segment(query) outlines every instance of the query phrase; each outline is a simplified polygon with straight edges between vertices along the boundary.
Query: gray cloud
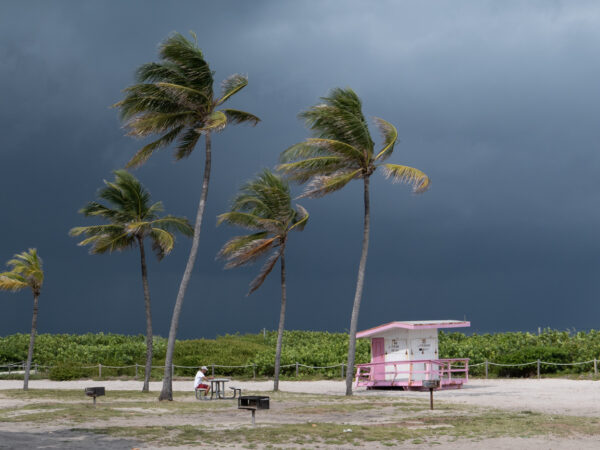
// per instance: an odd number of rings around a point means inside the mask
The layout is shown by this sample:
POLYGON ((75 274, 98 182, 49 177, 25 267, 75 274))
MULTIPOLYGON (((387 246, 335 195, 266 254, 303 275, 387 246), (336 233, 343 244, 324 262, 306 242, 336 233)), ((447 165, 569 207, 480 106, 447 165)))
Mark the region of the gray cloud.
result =
MULTIPOLYGON (((0 260, 31 246, 38 247, 46 265, 47 279, 41 301, 40 330, 50 332, 109 331, 143 333, 142 297, 136 253, 91 257, 66 234, 70 227, 87 222, 76 212, 141 144, 125 136, 111 105, 118 100, 139 64, 156 59, 156 45, 172 31, 195 30, 218 80, 238 71, 249 75, 250 84, 232 103, 264 118, 258 128, 231 128, 215 138, 214 170, 198 262, 184 308, 180 337, 195 337, 276 327, 279 300, 276 276, 248 299, 244 296, 255 269, 224 271, 213 255, 234 230, 215 227, 215 216, 224 210, 239 184, 263 167, 275 165, 279 152, 308 135, 296 115, 335 86, 352 86, 362 98, 366 115, 382 117, 398 126, 400 141, 392 161, 420 167, 434 179, 431 191, 419 197, 378 177, 373 186, 373 230, 360 328, 392 319, 469 318, 477 330, 535 329, 539 326, 596 328, 598 283, 600 163, 598 147, 600 8, 595 2, 399 2, 177 2, 176 7, 157 2, 82 2, 4 2, 0 7, 0 197, 3 208, 0 260)), ((359 183, 325 199, 300 201, 311 213, 311 224, 295 236, 289 250, 289 328, 344 330, 348 325, 360 249, 362 209, 359 183)), ((174 163, 169 150, 154 157, 135 173, 170 213, 194 216, 200 187, 202 148, 187 161, 174 163)), ((149 265, 157 331, 166 336, 174 297, 190 244, 181 238, 172 257, 149 265)), ((1 294, 0 335, 28 330, 30 313, 29 294, 1 294)))

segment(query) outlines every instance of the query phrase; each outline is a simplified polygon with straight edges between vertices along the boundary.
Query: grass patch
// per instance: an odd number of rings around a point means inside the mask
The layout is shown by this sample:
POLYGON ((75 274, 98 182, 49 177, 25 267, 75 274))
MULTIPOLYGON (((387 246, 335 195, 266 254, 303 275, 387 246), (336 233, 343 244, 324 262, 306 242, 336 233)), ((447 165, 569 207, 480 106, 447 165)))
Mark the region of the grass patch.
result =
POLYGON ((378 442, 386 446, 393 446, 409 441, 415 444, 439 443, 442 438, 477 440, 498 437, 569 436, 596 435, 600 433, 600 424, 597 419, 565 416, 552 416, 531 412, 509 413, 500 411, 484 412, 470 412, 468 413, 438 416, 424 415, 406 420, 374 425, 355 425, 315 422, 308 423, 275 425, 269 424, 253 428, 245 426, 236 428, 235 432, 228 430, 212 430, 189 425, 161 427, 110 427, 84 431, 91 431, 118 437, 127 437, 136 438, 151 444, 173 446, 193 445, 200 443, 208 443, 212 445, 225 445, 237 443, 250 447, 276 445, 301 445, 366 446, 370 443, 378 442))
POLYGON ((237 411, 235 401, 196 401, 191 392, 176 393, 174 402, 158 402, 156 393, 146 393, 127 391, 112 391, 105 397, 99 397, 96 409, 81 390, 14 390, 0 392, 0 397, 22 400, 26 403, 0 410, 0 422, 7 423, 61 424, 66 428, 140 440, 151 446, 180 446, 204 444, 212 446, 240 444, 249 448, 275 446, 367 446, 372 443, 393 447, 403 442, 435 444, 447 440, 465 439, 479 441, 487 438, 549 436, 563 437, 600 435, 600 419, 592 417, 578 417, 543 414, 527 410, 516 412, 494 410, 437 402, 435 412, 428 411, 428 399, 353 396, 355 397, 314 395, 294 393, 267 393, 271 398, 271 411, 258 414, 258 427, 249 427, 249 413, 237 411))

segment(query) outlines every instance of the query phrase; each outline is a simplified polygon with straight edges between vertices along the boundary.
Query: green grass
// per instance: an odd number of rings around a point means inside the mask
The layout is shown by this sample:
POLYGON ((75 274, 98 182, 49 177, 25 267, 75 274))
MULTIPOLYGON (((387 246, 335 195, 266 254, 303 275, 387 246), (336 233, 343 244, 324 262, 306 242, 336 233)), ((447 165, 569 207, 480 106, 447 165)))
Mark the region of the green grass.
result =
POLYGON ((212 445, 225 445, 239 442, 249 447, 258 444, 262 446, 275 445, 312 445, 320 444, 337 446, 348 445, 364 446, 377 442, 387 446, 393 446, 410 440, 414 444, 439 442, 440 439, 457 439, 478 440, 497 437, 520 437, 549 436, 562 437, 588 435, 597 435, 600 431, 600 425, 596 419, 546 415, 528 412, 518 413, 510 413, 499 411, 477 413, 438 416, 420 416, 407 420, 375 425, 353 425, 330 423, 310 423, 275 425, 262 425, 256 428, 242 427, 235 430, 210 430, 189 425, 161 427, 110 427, 86 430, 113 436, 137 438, 150 444, 174 446, 193 445, 199 442, 208 443, 212 445))
POLYGON ((233 401, 196 401, 191 393, 175 393, 174 401, 158 402, 157 394, 126 391, 112 391, 99 398, 96 409, 80 390, 0 391, 0 398, 21 400, 17 405, 0 410, 0 423, 31 423, 41 427, 61 425, 66 428, 136 439, 152 446, 177 446, 194 445, 200 442, 214 446, 225 446, 237 443, 249 448, 275 446, 367 446, 372 442, 391 447, 404 442, 432 444, 438 442, 463 439, 476 441, 494 437, 577 436, 592 436, 600 434, 600 419, 593 417, 577 417, 543 414, 531 411, 511 412, 437 402, 435 411, 429 411, 427 399, 362 396, 346 397, 270 392, 272 412, 257 412, 257 428, 249 427, 250 413, 237 410, 233 401), (214 419, 214 425, 205 421, 206 416, 214 419), (149 425, 139 427, 140 418, 149 425))

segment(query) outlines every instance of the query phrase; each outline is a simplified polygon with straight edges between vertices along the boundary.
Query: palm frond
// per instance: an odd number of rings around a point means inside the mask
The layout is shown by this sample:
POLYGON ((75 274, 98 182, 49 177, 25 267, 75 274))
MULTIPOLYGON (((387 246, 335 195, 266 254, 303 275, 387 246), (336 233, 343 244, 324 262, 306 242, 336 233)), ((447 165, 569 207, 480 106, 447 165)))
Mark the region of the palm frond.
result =
POLYGON ((329 175, 343 169, 347 168, 348 162, 339 156, 318 156, 320 157, 307 158, 296 162, 277 165, 277 170, 281 172, 288 178, 299 183, 303 183, 315 176, 324 175, 329 175))
POLYGON ((91 236, 95 236, 116 233, 121 233, 125 232, 123 225, 110 224, 106 225, 84 226, 78 227, 74 227, 69 231, 69 235, 74 237, 84 235, 91 236))
POLYGON ((414 193, 421 193, 426 191, 430 185, 430 179, 425 173, 417 169, 407 166, 392 164, 382 164, 382 169, 386 178, 391 178, 393 183, 404 183, 412 185, 414 193))
POLYGON ((226 116, 229 122, 235 124, 249 123, 253 126, 257 125, 260 121, 260 118, 250 113, 244 111, 227 108, 221 110, 226 116))
POLYGON ((39 292, 42 286, 44 278, 43 267, 43 263, 35 248, 31 248, 27 251, 16 254, 6 264, 10 269, 10 271, 2 273, 3 280, 2 284, 5 285, 7 290, 13 290, 23 288, 17 282, 23 282, 35 292, 39 292))
POLYGON ((152 203, 150 194, 136 177, 125 170, 116 170, 114 181, 105 181, 105 187, 98 192, 98 196, 109 203, 111 207, 95 202, 89 202, 80 212, 86 215, 100 217, 108 222, 107 224, 78 227, 71 229, 69 235, 74 236, 87 236, 77 245, 84 246, 91 245, 90 253, 95 254, 127 249, 135 245, 137 239, 143 239, 149 235, 161 249, 155 248, 160 259, 171 251, 174 239, 163 235, 162 231, 169 232, 180 232, 186 236, 194 233, 186 218, 171 216, 159 217, 159 213, 164 210, 162 202, 152 203))
POLYGON ((204 58, 202 51, 198 48, 196 44, 191 42, 179 33, 175 33, 170 36, 160 45, 159 52, 159 56, 163 61, 167 61, 176 65, 180 68, 186 80, 191 86, 202 89, 210 89, 210 97, 212 97, 213 74, 204 58))
POLYGON ((184 128, 184 124, 176 127, 156 140, 146 145, 135 154, 126 166, 127 168, 134 167, 138 167, 145 163, 154 152, 154 151, 167 146, 175 139, 184 128))
POLYGON ((225 79, 221 84, 222 90, 221 98, 217 100, 216 105, 220 105, 229 99, 233 95, 238 92, 242 89, 248 84, 248 80, 246 76, 239 74, 234 74, 225 79))
POLYGON ((255 241, 264 239, 268 236, 268 232, 261 232, 248 235, 236 236, 227 241, 223 246, 217 255, 217 258, 227 259, 227 258, 236 253, 241 249, 255 241))
POLYGON ((150 223, 153 227, 157 227, 171 232, 178 232, 184 235, 189 237, 193 236, 194 230, 187 218, 183 217, 178 217, 169 215, 162 218, 154 220, 150 223))
POLYGON ((124 90, 125 95, 124 99, 114 104, 113 107, 119 108, 119 115, 122 120, 127 121, 138 115, 149 113, 170 113, 178 111, 181 107, 179 103, 167 93, 165 89, 162 89, 154 84, 149 84, 143 83, 130 86, 124 90))
POLYGON ((281 254, 281 251, 276 251, 269 257, 261 269, 257 277, 250 283, 249 288, 247 295, 249 295, 258 289, 262 285, 266 278, 271 272, 275 266, 281 254))
POLYGON ((374 121, 381 133, 384 141, 384 147, 377 155, 374 159, 376 161, 383 161, 388 158, 392 154, 398 135, 396 128, 388 122, 380 118, 375 117, 374 121))
POLYGON ((102 254, 107 252, 111 253, 115 251, 121 251, 131 247, 136 243, 134 238, 129 232, 125 232, 121 233, 111 233, 91 236, 79 243, 78 246, 84 246, 92 244, 90 250, 90 254, 102 254))
POLYGON ((206 119, 206 120, 202 126, 195 128, 195 131, 200 134, 205 134, 209 132, 216 132, 220 131, 226 127, 227 123, 227 116, 223 112, 219 111, 213 111, 206 119))
POLYGON ((342 188, 352 180, 356 178, 360 178, 362 175, 362 169, 358 169, 353 171, 341 171, 325 176, 315 176, 307 186, 304 192, 299 197, 317 198, 338 190, 342 188))
POLYGON ((217 226, 225 222, 231 225, 237 226, 252 230, 263 231, 279 232, 282 225, 278 220, 264 218, 253 214, 243 212, 233 211, 232 212, 224 213, 217 217, 217 226))
POLYGON ((169 232, 163 229, 159 228, 152 228, 150 233, 150 237, 152 241, 152 247, 158 259, 160 260, 171 252, 174 246, 175 240, 174 236, 169 232))
POLYGON ((164 132, 170 130, 193 123, 195 116, 195 112, 191 110, 182 110, 180 111, 165 113, 156 113, 152 112, 137 116, 131 119, 126 125, 129 130, 128 135, 138 137, 145 137, 154 134, 159 134, 164 132))
POLYGON ((295 204, 298 210, 295 215, 294 220, 294 224, 290 227, 288 231, 295 229, 299 231, 303 231, 308 221, 309 217, 309 213, 305 208, 298 204, 295 204))
POLYGON ((10 272, 6 272, 4 273, 0 273, 0 290, 10 291, 15 292, 20 290, 29 286, 29 285, 24 277, 18 274, 10 272))
POLYGON ((351 88, 344 89, 336 88, 331 91, 328 97, 322 97, 324 103, 315 106, 300 114, 301 118, 305 120, 307 127, 312 130, 316 137, 344 142, 364 152, 369 159, 372 154, 373 144, 365 118, 362 113, 362 105, 360 99, 351 88))
POLYGON ((257 239, 240 248, 235 252, 232 253, 227 256, 227 263, 224 268, 228 269, 252 263, 262 257, 278 243, 278 237, 270 237, 272 238, 257 239))
POLYGON ((178 140, 178 144, 176 148, 175 159, 178 160, 188 157, 192 153, 195 148, 198 141, 201 135, 193 128, 189 128, 185 133, 181 134, 178 140))
POLYGON ((204 113, 208 112, 209 106, 211 102, 210 96, 205 92, 188 86, 166 82, 157 82, 156 86, 165 91, 171 99, 184 108, 188 108, 197 112, 204 113))
POLYGON ((143 84, 147 83, 149 84, 157 82, 169 81, 178 84, 185 84, 185 78, 179 66, 173 63, 165 61, 166 62, 158 63, 153 62, 144 64, 137 69, 135 77, 138 83, 143 84))

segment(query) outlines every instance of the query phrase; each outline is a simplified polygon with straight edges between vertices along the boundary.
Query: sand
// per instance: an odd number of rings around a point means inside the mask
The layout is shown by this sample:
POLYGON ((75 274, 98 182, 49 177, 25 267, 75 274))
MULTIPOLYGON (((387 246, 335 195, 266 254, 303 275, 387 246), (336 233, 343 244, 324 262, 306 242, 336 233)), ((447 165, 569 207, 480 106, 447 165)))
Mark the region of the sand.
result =
MULTIPOLYGON (((460 390, 440 391, 435 393, 435 401, 517 411, 534 411, 549 414, 559 414, 577 416, 600 416, 600 381, 556 379, 503 379, 501 380, 472 380, 460 390)), ((443 447, 451 450, 466 449, 569 449, 573 448, 588 449, 600 448, 600 437, 585 437, 557 438, 552 437, 520 438, 496 438, 478 442, 466 441, 444 442, 443 447)), ((46 380, 30 380, 30 389, 83 389, 88 386, 105 386, 107 390, 141 390, 142 382, 116 380, 102 381, 84 380, 57 382, 46 380)), ((280 383, 281 391, 328 395, 343 395, 345 391, 344 381, 284 381, 280 383)), ((376 396, 427 398, 428 393, 384 390, 370 391, 359 389, 354 394, 361 397, 376 396)), ((272 389, 272 382, 264 381, 233 381, 229 384, 240 388, 244 391, 268 391, 272 389)), ((22 388, 22 381, 14 380, 0 380, 0 390, 22 388)), ((187 381, 174 381, 174 391, 188 391, 192 395, 191 380, 187 381)), ((0 408, 12 406, 16 400, 0 399, 0 408)), ((151 391, 159 392, 162 386, 161 382, 152 382, 151 391)), ((424 448, 428 445, 414 445, 408 443, 399 448, 424 448)), ((239 420, 246 420, 233 415, 232 426, 236 426, 239 420)), ((0 426, 0 431, 11 431, 4 427, 0 426)), ((332 423, 340 418, 331 417, 332 423)), ((45 442, 41 439, 40 446, 45 446, 45 442)), ((42 439, 44 433, 36 435, 42 439)), ((97 442, 90 442, 92 448, 97 442)))

